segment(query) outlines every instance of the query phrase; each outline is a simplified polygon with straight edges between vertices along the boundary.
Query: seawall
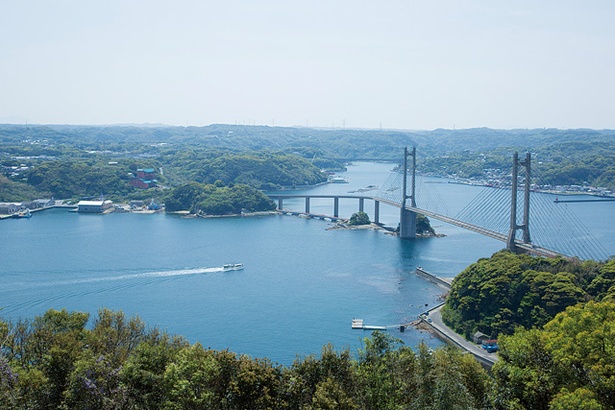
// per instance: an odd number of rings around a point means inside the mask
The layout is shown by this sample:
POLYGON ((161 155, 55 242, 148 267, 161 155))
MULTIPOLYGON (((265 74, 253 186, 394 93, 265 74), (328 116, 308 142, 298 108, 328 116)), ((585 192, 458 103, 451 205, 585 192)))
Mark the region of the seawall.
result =
POLYGON ((451 280, 442 278, 430 273, 426 271, 421 267, 417 267, 415 271, 417 275, 418 275, 446 289, 446 290, 450 290, 451 288, 451 280))

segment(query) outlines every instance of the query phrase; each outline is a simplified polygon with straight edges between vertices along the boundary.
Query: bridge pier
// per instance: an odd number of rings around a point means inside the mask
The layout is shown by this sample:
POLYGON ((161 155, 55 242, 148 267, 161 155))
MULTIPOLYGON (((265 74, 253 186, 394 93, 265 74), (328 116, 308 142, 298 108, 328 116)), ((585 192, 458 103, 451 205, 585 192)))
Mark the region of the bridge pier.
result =
POLYGON ((284 198, 280 197, 278 199, 278 210, 283 210, 283 199, 284 198))
POLYGON ((334 200, 334 217, 339 217, 339 197, 335 197, 334 200))
POLYGON ((310 213, 310 197, 306 197, 305 200, 305 213, 308 214, 310 213))
POLYGON ((412 239, 416 238, 416 213, 412 211, 408 210, 405 207, 400 209, 400 216, 399 237, 403 239, 412 239))
POLYGON ((374 200, 374 218, 373 222, 377 224, 379 224, 379 218, 380 202, 376 200, 374 200))
POLYGON ((359 200, 359 210, 360 212, 364 212, 364 200, 365 199, 361 198, 359 200))

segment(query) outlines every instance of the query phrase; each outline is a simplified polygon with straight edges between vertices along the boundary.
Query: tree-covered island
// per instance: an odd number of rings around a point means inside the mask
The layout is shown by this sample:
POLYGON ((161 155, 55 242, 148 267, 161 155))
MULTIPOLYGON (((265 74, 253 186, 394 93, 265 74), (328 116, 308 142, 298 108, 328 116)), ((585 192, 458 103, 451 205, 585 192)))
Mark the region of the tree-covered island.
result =
MULTIPOLYGON (((371 222, 368 214, 363 211, 359 211, 352 214, 348 220, 344 222, 338 223, 334 226, 330 227, 330 229, 348 228, 353 229, 364 228, 379 229, 383 229, 383 226, 371 222)), ((431 225, 429 218, 422 214, 416 213, 416 234, 417 238, 425 238, 443 236, 437 234, 431 225)), ((398 233, 399 227, 393 231, 392 229, 388 229, 395 233, 398 233)))

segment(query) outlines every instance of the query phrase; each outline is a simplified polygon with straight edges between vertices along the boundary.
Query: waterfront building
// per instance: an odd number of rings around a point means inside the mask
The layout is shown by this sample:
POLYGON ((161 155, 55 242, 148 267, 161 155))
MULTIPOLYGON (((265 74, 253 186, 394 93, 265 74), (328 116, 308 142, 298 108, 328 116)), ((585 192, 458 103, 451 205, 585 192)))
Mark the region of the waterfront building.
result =
POLYGON ((21 203, 0 203, 0 215, 10 215, 15 213, 18 212, 21 206, 21 203))
POLYGON ((101 200, 87 201, 83 200, 78 203, 78 212, 83 213, 103 213, 108 210, 112 208, 112 200, 101 200))
POLYGON ((40 199, 34 200, 30 202, 26 202, 22 203, 22 206, 24 206, 32 210, 35 209, 43 208, 47 207, 51 207, 55 205, 55 201, 52 197, 52 199, 40 199))

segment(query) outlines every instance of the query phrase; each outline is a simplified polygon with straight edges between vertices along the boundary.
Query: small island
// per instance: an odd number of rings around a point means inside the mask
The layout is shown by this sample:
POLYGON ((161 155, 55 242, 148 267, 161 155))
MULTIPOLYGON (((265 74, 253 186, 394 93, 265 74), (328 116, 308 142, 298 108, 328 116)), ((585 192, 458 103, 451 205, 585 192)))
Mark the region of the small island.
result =
MULTIPOLYGON (((398 234, 399 229, 393 230, 388 229, 382 225, 371 222, 368 214, 362 211, 359 211, 352 214, 352 216, 345 222, 339 222, 328 228, 329 230, 334 229, 361 229, 384 230, 392 234, 398 234)), ((442 234, 437 234, 430 224, 430 220, 425 216, 421 214, 416 214, 416 234, 417 238, 423 238, 440 237, 445 236, 442 234)))
POLYGON ((219 181, 214 184, 202 184, 195 182, 188 183, 175 188, 166 199, 166 212, 175 212, 188 210, 191 214, 201 216, 219 216, 274 211, 276 207, 274 202, 261 192, 245 184, 226 186, 219 181))

